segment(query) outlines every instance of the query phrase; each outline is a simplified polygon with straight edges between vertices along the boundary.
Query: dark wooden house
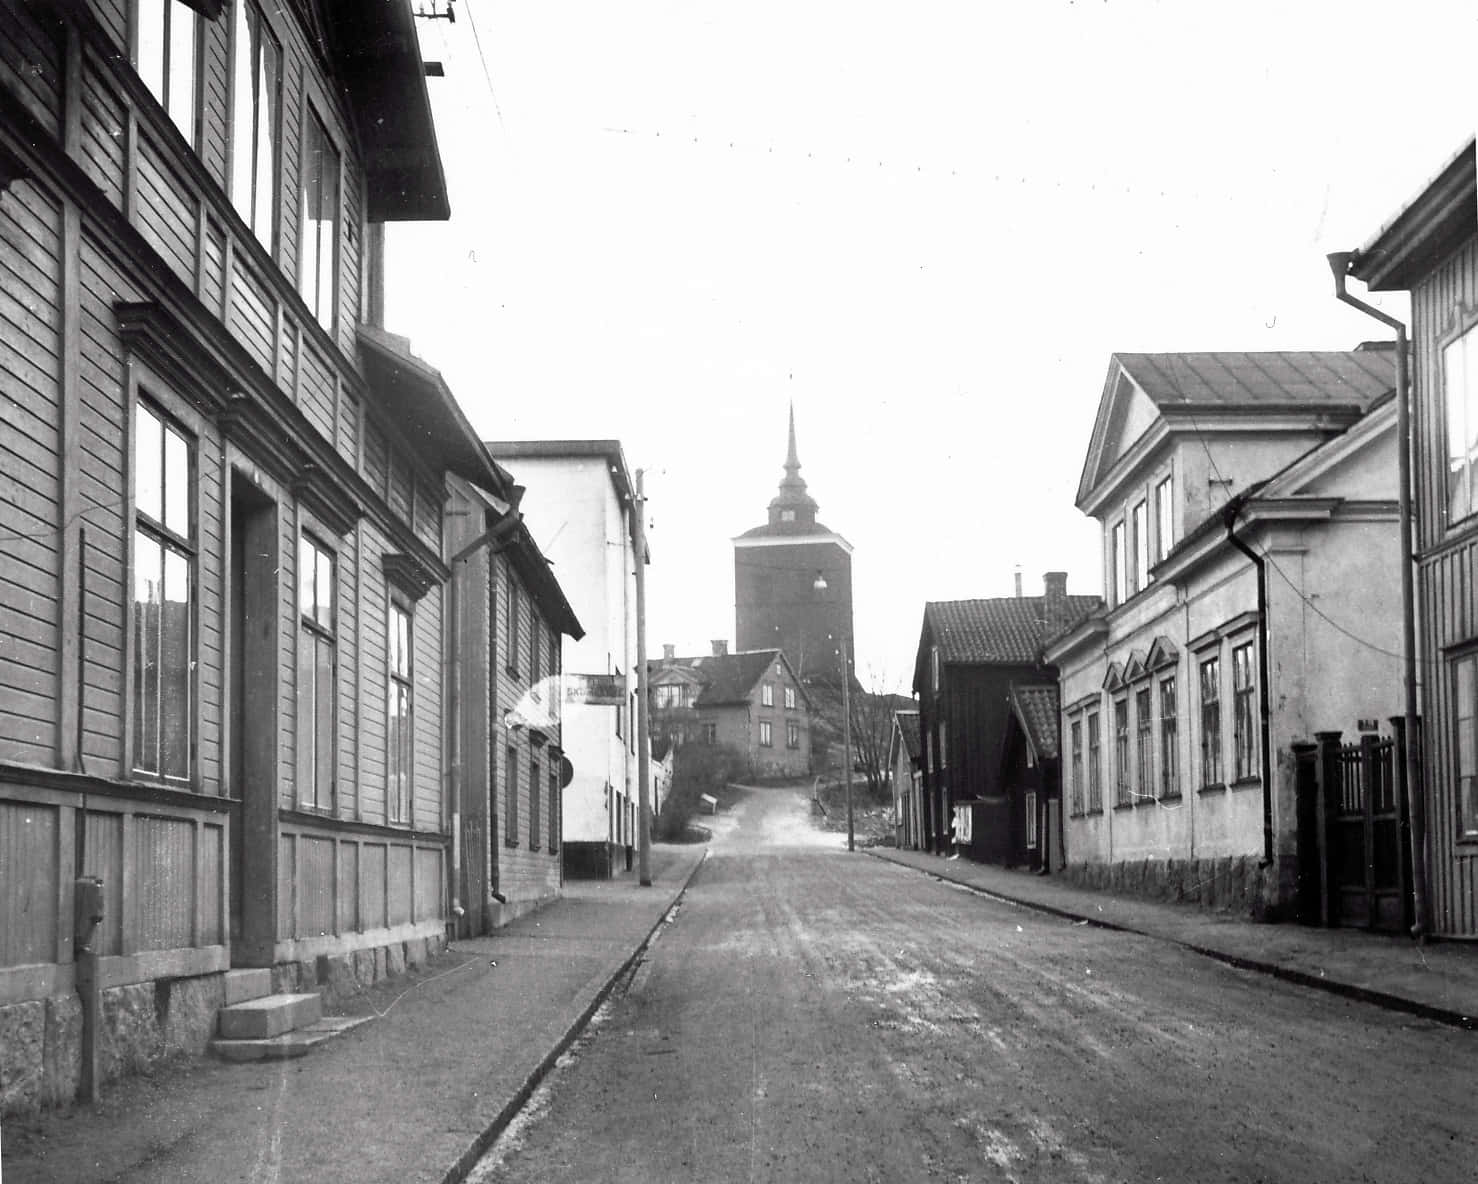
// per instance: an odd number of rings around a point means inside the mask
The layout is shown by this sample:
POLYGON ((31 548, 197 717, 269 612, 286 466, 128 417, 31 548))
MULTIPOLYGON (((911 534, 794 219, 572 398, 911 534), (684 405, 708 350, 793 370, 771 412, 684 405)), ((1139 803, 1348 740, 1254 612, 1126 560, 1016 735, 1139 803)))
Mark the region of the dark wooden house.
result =
POLYGON ((1058 870, 1062 866, 1061 837, 1061 774, 1058 727, 1058 687, 1029 683, 1013 683, 1008 690, 1009 714, 1003 735, 1001 763, 1003 788, 1006 799, 1007 831, 1003 861, 1009 866, 1023 866, 1046 872, 1058 870))
POLYGON ((1413 493, 1415 517, 1416 597, 1426 855, 1432 931, 1442 936, 1478 938, 1478 584, 1478 293, 1478 180, 1471 140, 1354 256, 1349 271, 1373 290, 1411 292, 1413 493))
POLYGON ((315 984, 324 973, 366 982, 444 942, 455 804, 446 793, 443 516, 448 472, 496 490, 501 476, 444 388, 409 363, 404 344, 377 331, 384 222, 447 217, 448 206, 410 4, 239 0, 0 0, 0 457, 0 1010, 17 1006, 48 1035, 32 1101, 65 1100, 77 1084, 74 885, 80 875, 100 878, 105 900, 95 942, 106 1024, 147 1017, 110 1033, 115 1068, 204 1043, 228 970, 268 967, 278 988, 315 984))
POLYGON ((975 859, 1003 864, 1017 861, 1026 826, 1025 818, 1014 819, 1004 740, 1012 717, 1011 688, 1056 687, 1057 671, 1041 659, 1043 642, 1100 603, 1097 597, 1067 595, 1065 572, 1046 574, 1044 595, 926 603, 912 686, 918 698, 923 753, 922 838, 926 849, 944 854, 957 844, 975 859))

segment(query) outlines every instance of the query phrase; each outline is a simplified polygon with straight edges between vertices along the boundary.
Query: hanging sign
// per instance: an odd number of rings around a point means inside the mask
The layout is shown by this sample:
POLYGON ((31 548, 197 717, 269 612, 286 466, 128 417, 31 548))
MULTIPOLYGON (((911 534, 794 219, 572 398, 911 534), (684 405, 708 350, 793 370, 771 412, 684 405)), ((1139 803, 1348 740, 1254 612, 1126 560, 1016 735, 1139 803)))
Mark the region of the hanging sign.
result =
POLYGON ((563 701, 567 704, 621 706, 626 703, 627 694, 623 679, 616 675, 588 675, 565 673, 560 676, 563 684, 563 701))

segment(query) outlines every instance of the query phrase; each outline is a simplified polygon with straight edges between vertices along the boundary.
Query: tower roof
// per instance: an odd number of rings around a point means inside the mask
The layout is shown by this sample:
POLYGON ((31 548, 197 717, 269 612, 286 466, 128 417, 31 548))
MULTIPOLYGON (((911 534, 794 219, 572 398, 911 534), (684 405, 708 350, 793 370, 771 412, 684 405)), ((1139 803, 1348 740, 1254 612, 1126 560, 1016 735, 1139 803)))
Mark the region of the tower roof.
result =
POLYGON ((794 408, 792 402, 789 412, 788 445, 786 461, 784 465, 785 475, 780 482, 778 495, 769 503, 769 521, 772 526, 781 524, 814 525, 818 503, 808 494, 805 480, 801 477, 796 438, 794 408))

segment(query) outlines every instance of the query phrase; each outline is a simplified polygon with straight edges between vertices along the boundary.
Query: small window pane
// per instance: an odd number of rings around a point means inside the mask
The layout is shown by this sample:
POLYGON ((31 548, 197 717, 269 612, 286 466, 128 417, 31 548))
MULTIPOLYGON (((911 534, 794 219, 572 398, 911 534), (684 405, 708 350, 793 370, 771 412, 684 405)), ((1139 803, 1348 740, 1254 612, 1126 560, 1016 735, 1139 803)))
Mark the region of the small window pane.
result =
POLYGON ((164 525, 170 530, 183 537, 189 537, 190 469, 189 449, 185 440, 175 430, 165 427, 163 431, 164 457, 164 525))
POLYGON ((137 0, 136 13, 137 46, 136 67, 140 78, 160 102, 164 102, 165 6, 170 0, 137 0))
POLYGON ((299 580, 300 614, 311 619, 314 615, 315 595, 315 562, 316 550, 306 536, 300 536, 299 551, 299 580))
POLYGON ((196 55, 197 34, 195 12, 179 0, 170 0, 168 45, 169 69, 167 110, 186 140, 193 144, 195 127, 196 55))
POLYGON ((333 629, 333 559, 325 553, 315 551, 316 571, 316 592, 315 619, 324 629, 333 629))
POLYGON ((164 592, 163 583, 163 554, 160 545, 142 533, 135 533, 135 579, 134 612, 135 653, 134 672, 134 766, 141 771, 156 773, 160 771, 159 733, 162 624, 164 592))
POLYGON ((135 502, 137 511, 158 522, 162 521, 163 487, 163 424, 148 408, 139 403, 137 407, 135 434, 135 502))
POLYGON ((315 801, 321 808, 332 805, 334 738, 333 710, 335 701, 334 690, 334 655, 332 645, 321 639, 310 645, 315 652, 317 683, 315 697, 315 718, 314 722, 316 762, 315 779, 315 801))
POLYGON ((161 763, 158 770, 166 776, 183 779, 189 776, 190 711, 190 564, 184 556, 172 550, 164 549, 164 558, 162 619, 160 625, 161 684, 161 763))

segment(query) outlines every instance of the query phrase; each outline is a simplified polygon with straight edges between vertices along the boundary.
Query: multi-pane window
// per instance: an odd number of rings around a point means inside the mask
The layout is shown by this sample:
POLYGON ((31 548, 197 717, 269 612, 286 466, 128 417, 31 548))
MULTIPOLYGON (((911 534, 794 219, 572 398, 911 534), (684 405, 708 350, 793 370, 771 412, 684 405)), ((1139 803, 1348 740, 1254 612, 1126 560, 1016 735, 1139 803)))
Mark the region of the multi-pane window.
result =
POLYGON ((680 694, 681 688, 673 685, 663 685, 655 688, 655 705, 658 710, 675 708, 680 705, 681 698, 680 694))
POLYGON ((1250 642, 1233 648, 1234 776, 1238 781, 1256 776, 1256 731, 1254 702, 1255 680, 1253 669, 1253 646, 1250 642))
POLYGON ((298 804, 315 809, 333 808, 334 770, 335 666, 335 563, 333 554, 308 534, 302 534, 299 541, 299 604, 301 628, 298 643, 296 733, 298 804))
POLYGON ((1095 711, 1089 714, 1087 723, 1088 743, 1088 812, 1097 812, 1102 810, 1102 801, 1100 715, 1095 711))
POLYGON ((191 674, 194 648, 192 606, 196 553, 192 505, 194 470, 193 443, 153 408, 141 402, 136 404, 134 440, 134 475, 135 493, 132 704, 133 708, 133 770, 173 781, 188 781, 191 775, 192 722, 194 714, 191 674))
POLYGON ((325 329, 332 330, 335 322, 337 285, 338 235, 340 194, 340 159, 336 148, 318 117, 309 110, 304 120, 304 137, 300 181, 301 212, 298 265, 299 291, 305 303, 325 329))
POLYGON ((1222 729, 1220 705, 1220 682, 1219 657, 1213 656, 1200 663, 1201 727, 1200 747, 1201 753, 1201 781, 1203 788, 1223 784, 1222 746, 1222 729))
POLYGON ((230 195, 233 205, 265 248, 272 250, 277 179, 277 158, 280 117, 281 52, 255 0, 238 0, 235 7, 231 147, 230 195))
POLYGON ((1478 338, 1474 326, 1443 349, 1447 444, 1447 506, 1449 523, 1456 523, 1478 512, 1478 338))
POLYGON ((1134 578, 1132 586, 1135 591, 1146 589, 1149 582, 1150 550, 1148 508, 1146 501, 1140 501, 1134 507, 1132 513, 1132 523, 1134 539, 1134 578))
POLYGON ((388 628, 387 776, 388 780, 387 808, 390 822, 406 823, 410 821, 413 746, 412 713, 413 702, 412 621, 410 613, 398 603, 392 602, 389 609, 388 628))
POLYGON ((759 722, 759 742, 761 746, 769 747, 773 745, 772 734, 772 725, 768 720, 759 722))
POLYGON ((517 750, 510 745, 505 752, 505 797, 504 840, 506 846, 517 846, 519 842, 518 830, 519 826, 519 783, 517 750))
POLYGON ((761 688, 761 700, 762 706, 769 707, 774 707, 774 689, 773 684, 769 682, 764 682, 761 688))
POLYGON ((1170 551, 1174 543, 1173 532, 1172 478, 1168 475, 1157 484, 1155 489, 1156 541, 1156 559, 1163 559, 1170 551))
POLYGON ((787 723, 787 747, 791 749, 797 749, 799 746, 799 740, 800 736, 799 725, 792 720, 787 723))
POLYGON ((1137 762, 1136 766, 1136 793, 1139 798, 1153 799, 1155 795, 1153 759, 1153 726, 1151 689, 1147 686, 1136 691, 1135 697, 1137 762))
POLYGON ((1111 530, 1111 553, 1112 569, 1111 573, 1112 585, 1110 601, 1115 605, 1122 603, 1127 597, 1126 543, 1124 522, 1120 521, 1114 524, 1111 530))
POLYGON ((1455 734, 1454 760, 1453 764, 1457 779, 1457 797, 1460 835, 1465 838, 1478 838, 1478 653, 1468 653, 1454 662, 1452 667, 1455 734))
POLYGON ((137 0, 135 8, 136 66, 139 76, 168 114, 186 140, 193 146, 195 142, 199 41, 198 18, 196 12, 181 0, 137 0))
POLYGON ((1173 675, 1160 680, 1160 737, 1161 755, 1160 778, 1160 797, 1165 798, 1179 796, 1178 765, 1178 712, 1176 679, 1173 675))
POLYGON ((786 710, 794 710, 797 704, 796 695, 796 689, 792 686, 786 686, 784 689, 784 706, 786 710))
POLYGON ((1070 807, 1072 815, 1081 815, 1084 811, 1083 750, 1082 720, 1074 720, 1071 725, 1071 760, 1070 807))
POLYGON ((548 776, 548 849, 551 853, 559 851, 561 818, 560 809, 560 783, 559 774, 556 768, 551 767, 548 776))
POLYGON ((541 785, 540 766, 537 758, 531 758, 529 768, 529 845, 531 850, 536 850, 541 842, 541 801, 539 789, 541 785))
POLYGON ((710 745, 717 744, 717 727, 716 723, 705 723, 703 727, 704 743, 710 745))
POLYGON ((1114 746, 1115 768, 1115 805, 1129 805, 1133 802, 1130 775, 1130 735, 1127 698, 1120 698, 1113 703, 1115 736, 1114 746))

